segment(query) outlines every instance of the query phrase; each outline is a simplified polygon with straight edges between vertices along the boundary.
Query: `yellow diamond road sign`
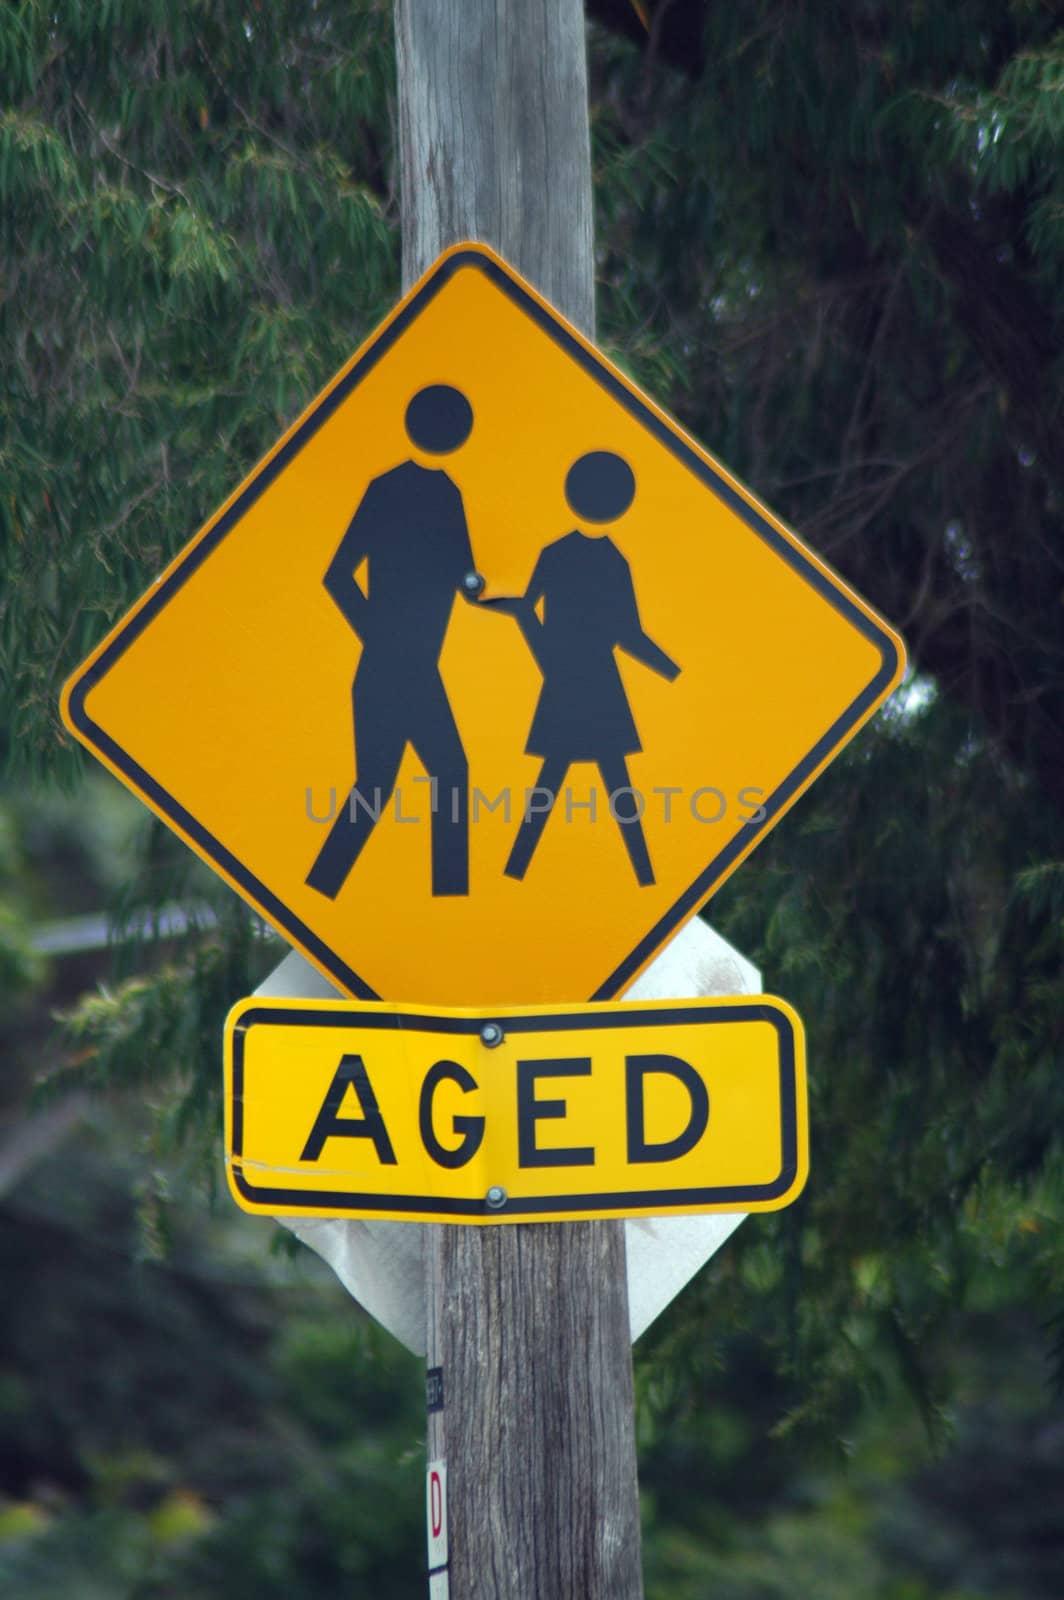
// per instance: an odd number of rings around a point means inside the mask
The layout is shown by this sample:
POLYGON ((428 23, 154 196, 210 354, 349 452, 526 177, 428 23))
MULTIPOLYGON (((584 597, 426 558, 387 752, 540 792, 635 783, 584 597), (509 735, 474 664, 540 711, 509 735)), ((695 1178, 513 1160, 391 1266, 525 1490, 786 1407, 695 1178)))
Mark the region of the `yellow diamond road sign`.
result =
POLYGON ((855 593, 488 249, 461 245, 439 260, 75 674, 63 694, 67 726, 321 970, 356 997, 485 1004, 607 998, 620 992, 769 830, 896 685, 904 668, 901 641, 855 593))
POLYGON ((800 1020, 789 1006, 771 996, 723 1000, 571 1006, 510 1011, 249 999, 234 1007, 226 1026, 226 1154, 231 1192, 242 1208, 257 1213, 480 1223, 778 1209, 798 1197, 808 1168, 804 1040, 800 1020))

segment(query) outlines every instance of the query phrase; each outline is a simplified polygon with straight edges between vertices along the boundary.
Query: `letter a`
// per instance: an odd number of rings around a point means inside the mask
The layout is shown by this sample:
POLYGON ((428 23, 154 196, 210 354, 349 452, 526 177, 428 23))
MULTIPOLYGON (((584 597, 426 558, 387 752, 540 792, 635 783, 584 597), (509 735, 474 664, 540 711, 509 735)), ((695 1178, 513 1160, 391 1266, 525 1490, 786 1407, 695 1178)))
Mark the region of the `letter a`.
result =
POLYGON ((373 1142, 381 1165, 398 1164, 361 1055, 345 1055, 338 1066, 300 1157, 301 1161, 317 1161, 325 1142, 329 1137, 368 1138, 373 1142), (338 1113, 349 1085, 353 1088, 363 1113, 363 1118, 341 1118, 338 1113))

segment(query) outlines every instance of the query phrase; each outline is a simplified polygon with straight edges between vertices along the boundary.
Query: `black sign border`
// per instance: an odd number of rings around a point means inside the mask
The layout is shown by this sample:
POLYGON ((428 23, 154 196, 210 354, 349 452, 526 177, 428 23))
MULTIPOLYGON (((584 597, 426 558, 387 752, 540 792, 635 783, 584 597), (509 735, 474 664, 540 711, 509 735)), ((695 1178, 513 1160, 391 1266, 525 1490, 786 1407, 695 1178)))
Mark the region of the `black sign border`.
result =
POLYGON ((900 657, 894 638, 752 506, 674 427, 650 408, 557 315, 535 298, 484 250, 468 245, 443 258, 339 382, 319 402, 277 453, 263 464, 225 513, 188 550, 100 654, 71 685, 68 707, 71 724, 86 744, 97 751, 234 883, 273 923, 349 993, 364 1000, 382 997, 349 965, 89 716, 85 698, 306 444, 450 280, 462 269, 478 269, 586 372, 878 649, 882 663, 870 681, 761 807, 764 815, 733 838, 588 998, 596 1002, 616 997, 684 919, 702 904, 754 838, 762 836, 819 765, 844 744, 853 728, 882 696, 898 671, 900 657))
POLYGON ((784 1010, 761 999, 665 1008, 624 1006, 616 1010, 535 1014, 498 1011, 489 1017, 421 1012, 365 1011, 356 1006, 300 1004, 254 1005, 241 1012, 226 1044, 231 1054, 229 1169, 233 1186, 250 1206, 268 1213, 294 1208, 327 1211, 337 1216, 373 1213, 429 1215, 452 1221, 471 1219, 504 1222, 573 1211, 621 1214, 708 1207, 739 1211, 768 1206, 790 1191, 799 1171, 797 1054, 794 1023, 784 1010), (555 1032, 584 1028, 607 1029, 647 1026, 707 1025, 740 1021, 767 1021, 777 1032, 781 1110, 781 1168, 770 1184, 572 1194, 557 1197, 509 1198, 503 1210, 490 1209, 485 1200, 459 1200, 430 1195, 390 1196, 339 1191, 257 1187, 248 1181, 242 1167, 246 1037, 251 1028, 262 1026, 423 1030, 446 1036, 479 1034, 488 1020, 500 1023, 505 1034, 555 1032))

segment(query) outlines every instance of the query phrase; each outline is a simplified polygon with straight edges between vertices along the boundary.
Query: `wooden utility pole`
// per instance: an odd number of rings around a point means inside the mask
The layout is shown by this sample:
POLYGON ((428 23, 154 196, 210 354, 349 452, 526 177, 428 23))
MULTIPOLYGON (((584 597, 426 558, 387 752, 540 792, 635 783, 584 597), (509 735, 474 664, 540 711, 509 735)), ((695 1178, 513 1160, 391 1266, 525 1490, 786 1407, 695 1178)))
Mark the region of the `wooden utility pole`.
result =
MULTIPOLYGON (((428 1368, 442 1370, 442 1407, 429 1413, 429 1459, 446 1461, 450 1600, 639 1600, 642 1591, 624 1230, 619 1221, 427 1228, 428 1368)), ((583 0, 396 0, 404 287, 408 287, 446 246, 467 238, 490 243, 583 332, 594 335, 593 229, 583 0)))

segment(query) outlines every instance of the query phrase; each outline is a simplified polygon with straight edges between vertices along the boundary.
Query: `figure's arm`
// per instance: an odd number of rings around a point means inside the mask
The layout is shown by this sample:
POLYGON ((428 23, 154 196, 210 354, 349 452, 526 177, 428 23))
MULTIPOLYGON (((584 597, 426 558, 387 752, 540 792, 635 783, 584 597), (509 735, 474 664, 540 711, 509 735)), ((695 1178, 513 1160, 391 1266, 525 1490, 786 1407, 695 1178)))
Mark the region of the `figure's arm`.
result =
POLYGON ((354 572, 369 552, 368 531, 367 523, 373 520, 366 515, 373 489, 372 484, 357 508, 323 579, 323 584, 328 594, 359 638, 363 638, 370 609, 369 601, 355 579, 354 572))
POLYGON ((618 641, 619 645, 625 652, 671 681, 675 680, 682 669, 673 659, 652 640, 641 627, 618 641))
POLYGON ((524 595, 493 598, 479 602, 485 607, 513 617, 517 622, 533 657, 543 671, 544 665, 543 650, 545 630, 534 608, 543 597, 545 589, 542 567, 543 558, 541 554, 527 589, 524 595))
POLYGON ((616 642, 618 647, 637 660, 672 682, 679 674, 682 668, 652 640, 642 627, 630 571, 626 561, 624 567, 624 584, 626 591, 622 614, 626 612, 627 616, 616 642))
POLYGON ((545 672, 546 629, 535 608, 544 598, 548 581, 544 569, 546 552, 541 552, 524 595, 503 603, 517 621, 527 645, 540 670, 545 672))
POLYGON ((542 666, 542 662, 540 649, 543 632, 542 625, 532 605, 525 596, 491 598, 478 602, 482 608, 512 617, 516 620, 529 647, 538 664, 542 666))

